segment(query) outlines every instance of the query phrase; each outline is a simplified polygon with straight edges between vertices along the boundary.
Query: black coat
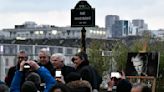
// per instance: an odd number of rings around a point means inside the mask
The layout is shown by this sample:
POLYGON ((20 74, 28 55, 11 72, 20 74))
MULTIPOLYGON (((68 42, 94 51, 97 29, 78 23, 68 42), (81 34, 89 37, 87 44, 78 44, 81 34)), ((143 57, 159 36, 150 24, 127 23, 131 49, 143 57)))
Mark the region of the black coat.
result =
POLYGON ((97 73, 95 69, 89 65, 84 63, 81 63, 80 66, 77 67, 77 71, 81 74, 82 80, 86 80, 91 84, 92 88, 92 89, 96 89, 99 90, 99 87, 102 80, 98 74, 97 73))
POLYGON ((64 80, 66 83, 70 80, 66 78, 71 72, 75 72, 76 71, 75 68, 68 66, 66 66, 64 65, 61 70, 63 77, 64 75, 64 80))
MULTIPOLYGON (((12 81, 14 77, 16 71, 20 69, 20 63, 17 64, 17 65, 10 67, 8 72, 5 78, 5 82, 8 87, 10 87, 12 81)), ((24 75, 22 82, 22 84, 25 79, 26 75, 28 75, 29 72, 27 72, 23 71, 23 77, 24 75)))
POLYGON ((15 74, 16 68, 17 70, 16 66, 12 66, 14 67, 10 67, 6 77, 5 78, 5 82, 8 87, 10 87, 12 81, 15 74))

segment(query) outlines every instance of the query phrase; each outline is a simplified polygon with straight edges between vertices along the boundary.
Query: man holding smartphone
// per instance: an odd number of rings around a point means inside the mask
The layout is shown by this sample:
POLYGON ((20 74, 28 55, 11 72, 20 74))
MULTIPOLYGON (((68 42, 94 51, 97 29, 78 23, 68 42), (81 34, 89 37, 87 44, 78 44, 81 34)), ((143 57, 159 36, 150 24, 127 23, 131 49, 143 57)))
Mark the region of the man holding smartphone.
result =
POLYGON ((55 68, 56 69, 55 72, 56 75, 54 76, 59 78, 60 76, 61 78, 64 77, 64 81, 67 83, 69 80, 66 79, 66 77, 69 73, 74 72, 75 72, 75 69, 73 67, 67 66, 64 64, 65 58, 66 57, 62 54, 60 53, 56 53, 52 55, 51 58, 51 62, 55 68))
POLYGON ((110 75, 111 77, 108 83, 108 87, 107 92, 130 92, 130 91, 132 87, 131 83, 127 80, 126 81, 124 72, 120 73, 121 72, 112 72, 110 75))

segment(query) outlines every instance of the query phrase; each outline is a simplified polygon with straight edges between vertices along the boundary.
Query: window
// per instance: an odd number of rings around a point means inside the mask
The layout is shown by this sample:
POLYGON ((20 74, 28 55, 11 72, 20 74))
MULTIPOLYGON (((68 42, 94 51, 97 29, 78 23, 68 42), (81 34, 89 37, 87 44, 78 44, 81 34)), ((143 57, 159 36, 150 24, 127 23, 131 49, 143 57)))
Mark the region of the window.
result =
POLYGON ((63 48, 58 48, 58 53, 63 53, 63 48))
POLYGON ((58 50, 58 48, 54 47, 50 47, 50 53, 53 54, 57 52, 58 50))
POLYGON ((9 59, 7 57, 5 60, 5 66, 9 66, 9 59))
POLYGON ((17 50, 16 45, 4 45, 4 54, 11 54, 9 55, 13 54, 16 54, 17 52, 17 50))
POLYGON ((28 55, 32 54, 32 46, 22 46, 24 45, 20 46, 20 50, 23 50, 27 52, 27 54, 30 54, 28 55))
POLYGON ((69 48, 66 50, 66 54, 71 55, 73 54, 73 50, 69 48))
POLYGON ((37 55, 42 48, 47 48, 47 46, 35 46, 35 54, 37 55))

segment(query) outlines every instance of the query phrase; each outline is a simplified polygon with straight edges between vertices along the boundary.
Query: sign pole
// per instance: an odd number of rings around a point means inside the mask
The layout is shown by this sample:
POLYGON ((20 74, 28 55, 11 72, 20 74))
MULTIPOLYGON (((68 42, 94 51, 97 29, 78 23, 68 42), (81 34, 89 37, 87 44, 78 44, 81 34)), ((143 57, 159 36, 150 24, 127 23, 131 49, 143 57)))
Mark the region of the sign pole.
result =
POLYGON ((79 1, 76 5, 74 9, 71 9, 71 27, 82 27, 81 32, 81 50, 82 52, 86 52, 86 32, 85 27, 95 27, 95 8, 92 8, 90 4, 86 1, 84 0, 80 0, 82 1, 79 1))
POLYGON ((81 34, 81 51, 86 52, 86 32, 85 27, 82 27, 81 34))

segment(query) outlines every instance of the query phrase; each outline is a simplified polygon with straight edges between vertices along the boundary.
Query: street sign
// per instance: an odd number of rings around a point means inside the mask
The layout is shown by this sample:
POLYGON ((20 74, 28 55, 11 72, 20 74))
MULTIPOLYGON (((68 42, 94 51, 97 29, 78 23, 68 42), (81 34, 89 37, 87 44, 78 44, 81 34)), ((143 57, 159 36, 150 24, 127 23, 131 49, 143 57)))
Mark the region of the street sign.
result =
POLYGON ((76 4, 75 9, 71 9, 71 26, 74 27, 94 27, 95 25, 95 9, 94 8, 90 8, 92 7, 86 2, 88 1, 80 1, 76 4))

